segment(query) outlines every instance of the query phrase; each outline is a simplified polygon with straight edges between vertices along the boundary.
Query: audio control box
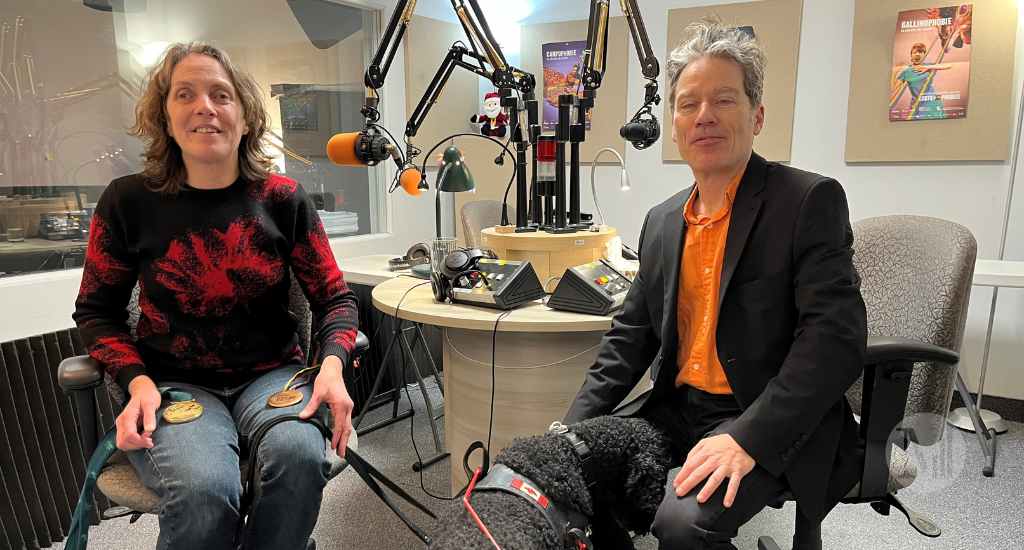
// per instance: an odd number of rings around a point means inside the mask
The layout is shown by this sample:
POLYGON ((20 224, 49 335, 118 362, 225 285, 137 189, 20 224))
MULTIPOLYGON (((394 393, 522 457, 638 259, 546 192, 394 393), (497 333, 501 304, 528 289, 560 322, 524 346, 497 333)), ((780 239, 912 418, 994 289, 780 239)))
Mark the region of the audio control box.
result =
POLYGON ((632 282, 603 259, 567 269, 546 305, 554 309, 594 315, 606 315, 621 307, 632 282))
POLYGON ((530 262, 492 259, 481 259, 476 262, 476 269, 471 273, 463 274, 452 280, 452 298, 454 302, 505 310, 508 310, 525 303, 543 298, 545 293, 537 275, 530 262))

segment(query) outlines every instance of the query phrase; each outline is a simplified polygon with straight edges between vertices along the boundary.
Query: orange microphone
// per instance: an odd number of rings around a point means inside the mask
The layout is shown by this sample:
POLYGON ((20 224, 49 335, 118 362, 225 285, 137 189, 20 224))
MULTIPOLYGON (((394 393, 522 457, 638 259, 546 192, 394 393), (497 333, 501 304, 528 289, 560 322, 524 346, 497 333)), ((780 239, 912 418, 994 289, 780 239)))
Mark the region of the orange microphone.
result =
POLYGON ((418 168, 412 164, 407 164, 399 176, 399 181, 402 188, 409 194, 413 196, 419 195, 429 188, 425 178, 418 168))
POLYGON ((373 130, 357 132, 337 134, 330 139, 327 145, 327 155, 332 162, 341 166, 373 166, 390 157, 394 159, 400 170, 399 183, 404 190, 411 195, 416 196, 429 188, 425 179, 419 169, 410 163, 403 165, 401 156, 397 147, 393 145, 383 136, 373 130))
POLYGON ((401 169, 401 156, 398 148, 391 144, 384 136, 372 131, 365 130, 360 132, 337 134, 330 139, 327 146, 327 154, 331 161, 340 166, 374 166, 391 156, 401 169))

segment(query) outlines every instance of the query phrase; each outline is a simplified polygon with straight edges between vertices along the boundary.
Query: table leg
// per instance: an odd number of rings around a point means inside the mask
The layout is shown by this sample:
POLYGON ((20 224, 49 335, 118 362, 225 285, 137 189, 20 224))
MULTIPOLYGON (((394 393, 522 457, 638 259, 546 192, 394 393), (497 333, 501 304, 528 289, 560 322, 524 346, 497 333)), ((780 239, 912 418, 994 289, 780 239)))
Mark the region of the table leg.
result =
POLYGON ((957 372, 956 385, 958 390, 966 405, 965 409, 969 415, 982 448, 985 459, 985 465, 983 468, 983 474, 988 477, 994 476, 994 467, 996 440, 995 439, 996 431, 992 428, 987 428, 985 422, 974 405, 966 386, 961 376, 957 372))
POLYGON ((947 422, 960 429, 968 431, 974 430, 977 435, 985 455, 986 463, 983 469, 983 474, 989 477, 994 476, 995 434, 1007 432, 1006 422, 997 414, 980 408, 982 400, 995 316, 998 296, 999 287, 994 286, 982 361, 981 375, 978 388, 978 395, 976 403, 971 397, 958 370, 956 380, 957 388, 963 400, 965 405, 950 412, 947 416, 947 422))

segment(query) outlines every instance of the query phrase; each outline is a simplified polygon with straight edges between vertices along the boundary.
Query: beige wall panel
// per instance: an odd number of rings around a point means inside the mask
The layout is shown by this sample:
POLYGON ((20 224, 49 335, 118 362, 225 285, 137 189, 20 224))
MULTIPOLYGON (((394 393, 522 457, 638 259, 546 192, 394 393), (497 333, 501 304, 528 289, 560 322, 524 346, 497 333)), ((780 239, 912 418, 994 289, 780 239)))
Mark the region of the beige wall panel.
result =
POLYGON ((1009 137, 1018 9, 1017 0, 974 0, 972 44, 967 116, 962 119, 891 122, 887 119, 896 21, 900 11, 945 4, 925 3, 915 0, 859 0, 856 4, 847 123, 845 162, 954 161, 998 161, 1006 159, 1009 137))
MULTIPOLYGON (((716 14, 727 24, 738 26, 753 25, 757 41, 762 47, 768 61, 764 85, 763 103, 765 110, 765 123, 761 134, 754 139, 754 150, 769 161, 790 162, 795 102, 797 65, 802 8, 802 0, 766 0, 762 1, 676 9, 668 10, 668 26, 666 55, 679 44, 687 26, 710 14, 716 14)), ((662 160, 682 162, 676 143, 671 140, 671 124, 669 84, 666 80, 663 93, 663 108, 662 160)))
MULTIPOLYGON (((460 25, 415 15, 405 37, 406 105, 407 116, 411 118, 416 107, 455 40, 466 40, 464 31, 460 25)), ((479 97, 478 76, 456 66, 439 101, 432 106, 413 143, 425 153, 444 137, 455 133, 475 131, 468 118, 481 108, 482 101, 479 97)), ((404 127, 389 128, 398 140, 405 131, 404 127)), ((435 159, 430 159, 427 165, 436 164, 435 159)))

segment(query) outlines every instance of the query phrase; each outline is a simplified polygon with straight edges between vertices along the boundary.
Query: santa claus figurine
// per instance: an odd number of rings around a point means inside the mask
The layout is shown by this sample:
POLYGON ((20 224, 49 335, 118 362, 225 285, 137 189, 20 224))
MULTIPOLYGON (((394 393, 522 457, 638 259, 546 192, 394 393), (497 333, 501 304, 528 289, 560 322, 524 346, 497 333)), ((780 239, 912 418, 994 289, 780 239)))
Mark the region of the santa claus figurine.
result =
POLYGON ((489 136, 503 137, 507 134, 508 117, 502 112, 499 95, 493 92, 490 92, 485 95, 484 108, 484 114, 471 116, 470 121, 474 123, 481 123, 482 125, 480 130, 482 135, 489 136))

